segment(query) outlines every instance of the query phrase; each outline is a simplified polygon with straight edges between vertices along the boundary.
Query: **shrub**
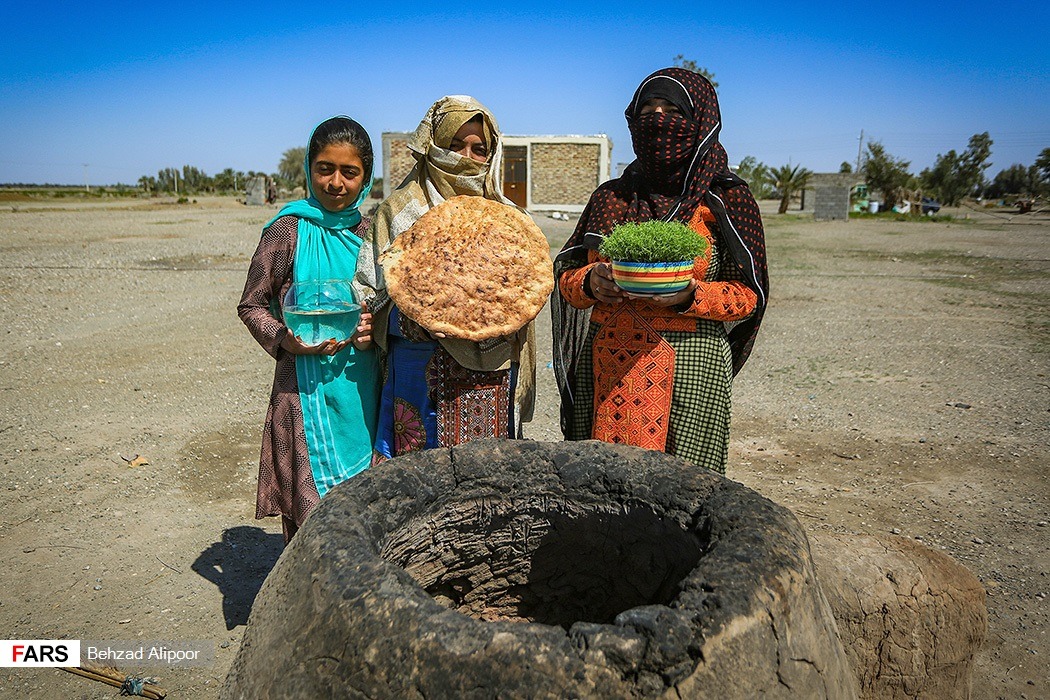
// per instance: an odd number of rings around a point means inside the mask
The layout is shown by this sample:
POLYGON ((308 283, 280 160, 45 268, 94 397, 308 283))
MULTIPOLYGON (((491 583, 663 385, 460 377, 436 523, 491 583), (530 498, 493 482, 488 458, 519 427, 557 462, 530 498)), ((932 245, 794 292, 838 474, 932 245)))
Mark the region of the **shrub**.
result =
POLYGON ((704 254, 707 249, 707 241, 687 226, 679 222, 669 222, 652 220, 640 223, 626 223, 616 226, 600 245, 598 253, 612 260, 644 262, 672 262, 690 260, 704 254))

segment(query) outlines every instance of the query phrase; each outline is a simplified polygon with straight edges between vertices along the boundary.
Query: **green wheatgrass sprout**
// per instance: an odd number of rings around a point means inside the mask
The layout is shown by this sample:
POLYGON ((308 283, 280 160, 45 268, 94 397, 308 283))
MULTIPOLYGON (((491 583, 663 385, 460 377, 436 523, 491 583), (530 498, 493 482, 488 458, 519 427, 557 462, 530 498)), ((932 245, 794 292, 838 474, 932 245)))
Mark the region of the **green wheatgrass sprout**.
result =
POLYGON ((598 253, 609 259, 619 261, 646 262, 674 262, 691 260, 705 253, 708 241, 687 226, 679 222, 669 222, 657 220, 651 220, 639 223, 625 223, 616 226, 600 245, 598 253))

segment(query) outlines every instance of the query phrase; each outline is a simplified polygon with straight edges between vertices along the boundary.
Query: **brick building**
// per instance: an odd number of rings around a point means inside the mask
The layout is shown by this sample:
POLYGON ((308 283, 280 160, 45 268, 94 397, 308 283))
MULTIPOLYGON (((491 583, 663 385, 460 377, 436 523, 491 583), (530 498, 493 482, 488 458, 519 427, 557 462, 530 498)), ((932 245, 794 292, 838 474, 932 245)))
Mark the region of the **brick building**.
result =
MULTIPOLYGON (((591 136, 504 136, 503 189, 507 197, 529 211, 548 211, 581 212, 595 188, 610 177, 611 140, 605 135, 591 136)), ((385 131, 382 135, 383 161, 383 197, 388 196, 407 176, 415 162, 406 145, 411 133, 385 131)))

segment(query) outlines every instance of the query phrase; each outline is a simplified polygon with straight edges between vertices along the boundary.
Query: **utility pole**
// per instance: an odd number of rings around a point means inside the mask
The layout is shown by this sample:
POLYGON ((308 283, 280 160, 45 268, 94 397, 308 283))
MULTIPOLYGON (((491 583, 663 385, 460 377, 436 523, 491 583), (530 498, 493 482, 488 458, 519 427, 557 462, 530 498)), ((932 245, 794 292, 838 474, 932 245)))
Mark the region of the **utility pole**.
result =
POLYGON ((864 135, 863 128, 860 133, 858 147, 858 151, 856 168, 856 172, 860 174, 861 168, 861 156, 863 144, 864 135))
POLYGON ((178 169, 173 167, 174 179, 175 195, 178 196, 178 169))
POLYGON ((88 180, 88 168, 89 164, 82 164, 84 169, 83 174, 84 172, 84 177, 85 191, 90 191, 88 180))

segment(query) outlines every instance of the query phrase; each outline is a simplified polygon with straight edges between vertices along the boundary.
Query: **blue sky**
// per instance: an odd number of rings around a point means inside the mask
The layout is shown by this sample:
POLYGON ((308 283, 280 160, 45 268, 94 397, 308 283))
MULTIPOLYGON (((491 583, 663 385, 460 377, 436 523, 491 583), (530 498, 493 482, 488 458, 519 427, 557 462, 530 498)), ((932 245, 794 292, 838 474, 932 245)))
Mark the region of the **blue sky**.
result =
POLYGON ((963 150, 972 134, 989 130, 994 143, 989 176, 1014 163, 1029 165, 1050 142, 1050 53, 1044 32, 1050 21, 1047 3, 788 3, 592 3, 567 1, 547 4, 517 4, 505 11, 474 10, 481 4, 215 3, 5 3, 0 16, 6 34, 0 45, 0 181, 84 184, 132 183, 165 167, 195 166, 212 175, 223 169, 275 171, 283 151, 303 144, 314 124, 335 113, 349 113, 369 129, 378 150, 381 132, 412 130, 431 103, 444 94, 471 93, 491 108, 507 134, 607 134, 613 139, 613 164, 633 159, 622 112, 639 81, 681 53, 716 74, 723 117, 722 141, 734 163, 749 154, 770 165, 799 164, 816 171, 837 170, 841 161, 856 161, 860 130, 919 171, 948 149, 963 150))

